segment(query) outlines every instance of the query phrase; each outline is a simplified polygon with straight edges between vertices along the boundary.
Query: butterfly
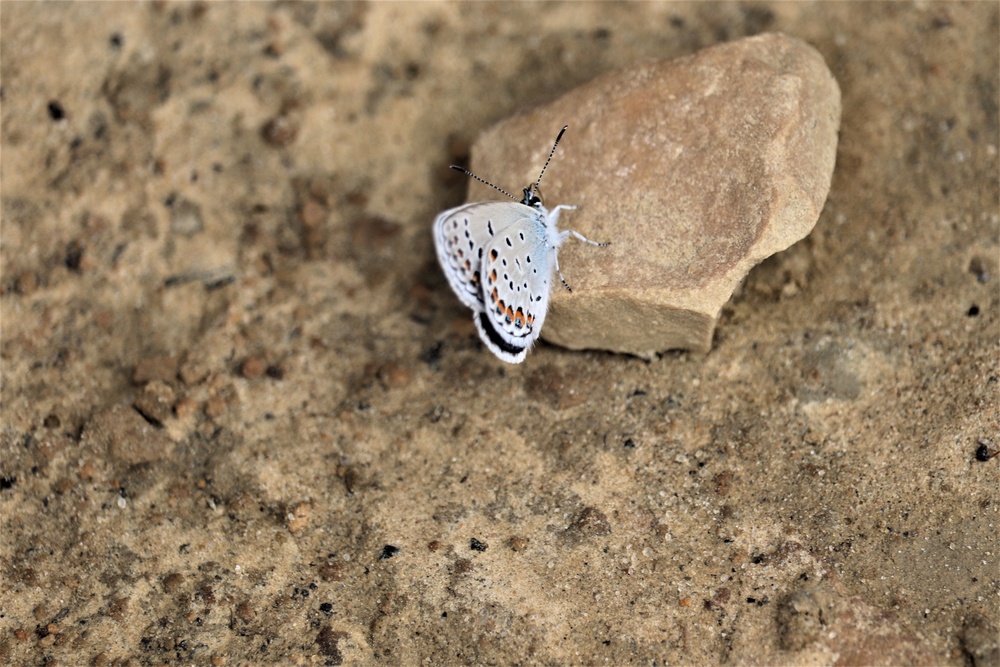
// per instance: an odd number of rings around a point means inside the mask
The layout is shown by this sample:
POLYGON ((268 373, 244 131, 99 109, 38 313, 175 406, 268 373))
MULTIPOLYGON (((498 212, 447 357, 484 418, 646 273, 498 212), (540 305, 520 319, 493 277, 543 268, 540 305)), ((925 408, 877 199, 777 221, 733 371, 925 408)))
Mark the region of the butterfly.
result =
POLYGON ((560 205, 548 210, 537 193, 540 182, 561 138, 569 126, 564 126, 558 135, 536 182, 525 188, 520 201, 502 189, 455 165, 450 166, 512 198, 513 202, 493 201, 466 204, 438 214, 433 227, 437 257, 451 287, 460 300, 473 311, 473 317, 479 336, 488 349, 506 363, 521 363, 540 332, 548 310, 553 272, 557 273, 566 289, 571 291, 559 270, 557 252, 569 235, 596 247, 610 244, 591 241, 574 230, 559 231, 557 225, 562 210, 575 210, 576 206, 560 205))

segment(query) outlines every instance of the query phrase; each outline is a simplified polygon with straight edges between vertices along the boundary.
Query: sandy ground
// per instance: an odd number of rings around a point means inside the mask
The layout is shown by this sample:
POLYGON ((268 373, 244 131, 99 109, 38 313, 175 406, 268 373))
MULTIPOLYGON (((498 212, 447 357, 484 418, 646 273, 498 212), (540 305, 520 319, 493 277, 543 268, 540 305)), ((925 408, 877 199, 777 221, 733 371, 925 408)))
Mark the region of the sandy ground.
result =
POLYGON ((999 664, 998 458, 983 460, 1000 447, 998 133, 998 4, 346 4, 4 3, 2 7, 2 431, 0 435, 0 663, 31 665, 478 664, 999 664), (844 93, 841 136, 831 195, 812 235, 754 270, 723 313, 709 354, 670 352, 651 360, 540 345, 522 366, 507 366, 486 352, 435 264, 429 225, 438 211, 462 202, 467 182, 449 170, 484 127, 610 70, 765 31, 781 31, 806 40, 823 54, 844 93))

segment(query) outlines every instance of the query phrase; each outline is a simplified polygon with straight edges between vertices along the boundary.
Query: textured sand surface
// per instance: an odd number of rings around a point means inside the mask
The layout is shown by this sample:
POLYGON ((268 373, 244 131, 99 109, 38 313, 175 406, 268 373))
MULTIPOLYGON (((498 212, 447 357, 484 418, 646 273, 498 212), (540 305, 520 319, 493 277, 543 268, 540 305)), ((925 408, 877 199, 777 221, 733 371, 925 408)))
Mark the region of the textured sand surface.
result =
POLYGON ((999 664, 998 458, 979 461, 1000 447, 998 133, 997 3, 556 4, 3 3, 0 27, 2 412, 0 430, 0 663, 33 665, 478 664, 999 664), (467 315, 437 269, 429 226, 437 213, 462 201, 468 183, 446 165, 465 160, 481 130, 612 70, 767 31, 782 31, 815 46, 839 82, 844 110, 830 197, 811 236, 754 269, 722 314, 710 353, 638 358, 540 345, 516 368, 482 349, 467 315))

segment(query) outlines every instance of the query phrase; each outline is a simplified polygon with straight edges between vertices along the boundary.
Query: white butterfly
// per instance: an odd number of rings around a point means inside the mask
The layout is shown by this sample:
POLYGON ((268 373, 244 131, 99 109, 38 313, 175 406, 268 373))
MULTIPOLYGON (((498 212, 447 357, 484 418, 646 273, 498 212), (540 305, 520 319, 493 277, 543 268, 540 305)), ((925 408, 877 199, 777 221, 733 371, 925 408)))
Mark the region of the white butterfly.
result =
POLYGON ((434 223, 435 245, 439 262, 453 290, 462 302, 473 310, 473 319, 483 343, 499 358, 510 363, 521 363, 540 333, 548 308, 553 270, 559 274, 564 286, 569 289, 558 268, 558 250, 569 235, 592 245, 605 246, 609 243, 596 243, 571 230, 558 232, 557 224, 561 210, 574 210, 576 206, 558 205, 550 211, 544 207, 536 191, 566 127, 562 127, 536 183, 523 189, 521 202, 503 190, 460 167, 451 166, 510 197, 514 202, 484 202, 468 204, 442 212, 434 223))

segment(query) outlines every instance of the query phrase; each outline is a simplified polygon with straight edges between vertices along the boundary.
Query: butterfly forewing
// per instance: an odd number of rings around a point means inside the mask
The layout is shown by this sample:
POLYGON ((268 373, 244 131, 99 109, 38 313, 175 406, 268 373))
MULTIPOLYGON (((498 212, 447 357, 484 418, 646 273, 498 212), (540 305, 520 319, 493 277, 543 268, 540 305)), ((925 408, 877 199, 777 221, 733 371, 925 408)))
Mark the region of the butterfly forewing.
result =
POLYGON ((481 312, 484 306, 480 267, 486 246, 501 232, 522 218, 532 215, 535 211, 529 207, 508 202, 483 202, 463 205, 441 213, 435 221, 435 243, 438 259, 453 290, 463 303, 477 312, 481 312))

